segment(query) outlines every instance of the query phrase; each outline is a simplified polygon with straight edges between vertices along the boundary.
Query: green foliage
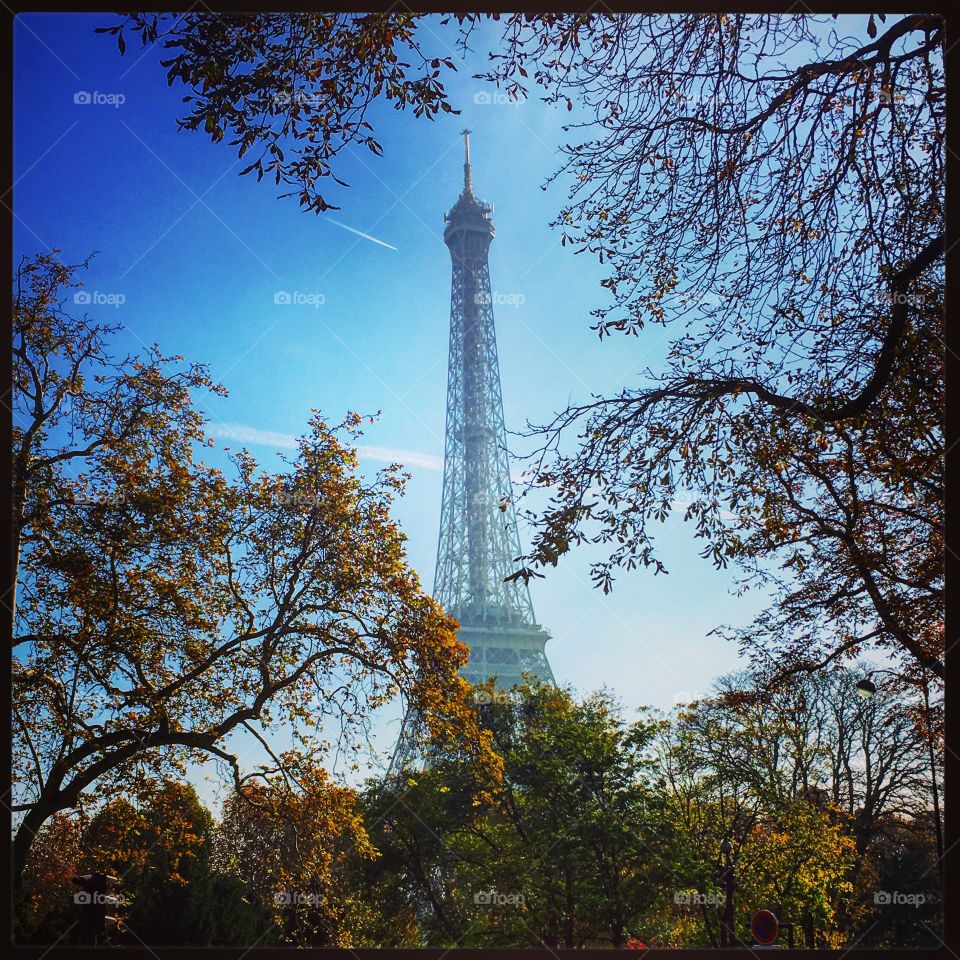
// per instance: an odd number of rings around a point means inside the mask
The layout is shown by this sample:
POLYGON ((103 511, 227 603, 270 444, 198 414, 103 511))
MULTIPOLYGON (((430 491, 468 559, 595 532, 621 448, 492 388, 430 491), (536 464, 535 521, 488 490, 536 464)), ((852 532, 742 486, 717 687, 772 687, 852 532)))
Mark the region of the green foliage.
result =
POLYGON ((579 703, 566 691, 540 686, 516 691, 512 697, 492 696, 480 713, 504 762, 504 783, 486 807, 465 805, 471 776, 462 763, 443 757, 432 758, 429 770, 410 776, 405 784, 376 785, 369 794, 372 840, 383 853, 368 881, 375 895, 387 890, 405 918, 421 918, 422 942, 434 945, 453 942, 474 947, 545 943, 549 947, 623 946, 634 931, 639 916, 670 876, 668 857, 672 830, 652 775, 649 749, 659 724, 649 717, 626 724, 612 698, 601 692, 579 703), (391 872, 399 862, 405 870, 402 882, 391 872))
POLYGON ((856 696, 849 674, 819 677, 759 701, 747 675, 725 678, 713 698, 686 705, 664 721, 645 711, 631 721, 605 691, 579 699, 566 690, 541 686, 487 692, 479 716, 502 760, 503 778, 478 789, 488 769, 468 750, 434 749, 427 768, 368 783, 360 792, 336 783, 308 756, 283 755, 283 769, 252 778, 227 798, 217 823, 190 786, 171 781, 142 783, 137 798, 110 800, 89 822, 57 815, 38 834, 17 908, 19 939, 51 943, 73 923, 71 874, 101 870, 121 877, 125 943, 202 945, 249 944, 330 947, 622 947, 637 941, 656 947, 699 947, 719 944, 729 877, 733 877, 732 930, 743 941, 753 912, 766 907, 794 926, 796 945, 839 948, 854 943, 927 945, 941 915, 934 826, 929 817, 923 730, 911 722, 897 726, 915 707, 901 691, 883 691, 867 704, 856 696), (885 890, 914 900, 885 906, 874 898, 885 890))
POLYGON ((258 915, 247 900, 245 888, 234 879, 217 871, 212 864, 214 832, 213 816, 201 803, 193 787, 169 781, 150 793, 141 808, 121 799, 107 804, 92 820, 83 835, 80 872, 102 871, 120 877, 119 888, 125 904, 121 909, 124 931, 121 940, 128 945, 237 945, 250 943, 257 930, 258 915))
POLYGON ((405 555, 405 536, 390 513, 406 482, 398 464, 389 466, 368 482, 360 473, 356 445, 365 418, 351 412, 335 427, 314 410, 294 453, 275 474, 262 469, 247 451, 234 452, 227 473, 204 463, 199 454, 212 443, 194 395, 201 390, 223 393, 203 367, 150 350, 142 357, 112 355, 112 329, 69 313, 70 292, 82 284, 82 265, 64 265, 51 253, 21 260, 14 288, 13 495, 18 592, 13 612, 14 810, 23 814, 14 839, 14 880, 18 882, 36 832, 53 813, 84 806, 92 794, 122 796, 141 775, 184 776, 187 762, 226 761, 239 777, 239 761, 226 747, 231 734, 250 731, 264 742, 283 723, 298 746, 317 753, 326 749, 317 729, 324 721, 347 742, 369 712, 404 691, 423 716, 433 737, 475 752, 495 779, 496 762, 463 697, 467 684, 457 673, 467 658, 452 621, 423 590, 405 555))
POLYGON ((240 945, 252 943, 264 925, 258 913, 249 905, 244 886, 214 866, 214 820, 190 785, 171 781, 141 784, 139 803, 121 797, 106 802, 91 819, 56 815, 41 828, 33 845, 22 890, 18 897, 17 938, 32 943, 71 942, 77 918, 75 875, 102 871, 119 879, 115 889, 121 903, 108 913, 121 921, 120 929, 109 933, 113 941, 128 945, 240 945))
POLYGON ((469 763, 442 753, 432 756, 428 769, 370 786, 364 798, 370 839, 380 855, 358 872, 365 899, 381 906, 361 935, 363 944, 386 946, 622 946, 632 938, 654 946, 718 946, 727 893, 722 846, 730 843, 734 889, 731 920, 735 936, 747 939, 752 912, 769 907, 794 926, 798 946, 838 946, 854 941, 857 929, 881 909, 873 906, 873 858, 888 823, 912 822, 929 801, 929 784, 924 781, 924 742, 909 721, 910 700, 890 692, 867 704, 856 696, 852 675, 842 672, 786 687, 771 698, 759 699, 749 676, 730 677, 718 686, 717 697, 686 706, 665 722, 646 715, 629 724, 606 693, 578 700, 566 691, 541 686, 506 694, 490 691, 480 715, 505 763, 503 785, 486 805, 473 804, 469 763))

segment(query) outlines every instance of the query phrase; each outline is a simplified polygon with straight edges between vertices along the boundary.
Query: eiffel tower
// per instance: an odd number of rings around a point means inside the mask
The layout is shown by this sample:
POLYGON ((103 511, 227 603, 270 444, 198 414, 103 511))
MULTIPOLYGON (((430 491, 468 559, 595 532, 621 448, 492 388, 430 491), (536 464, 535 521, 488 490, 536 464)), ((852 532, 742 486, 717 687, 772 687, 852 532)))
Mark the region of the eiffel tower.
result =
MULTIPOLYGON (((494 678, 494 690, 508 690, 528 677, 551 684, 555 680, 544 649, 550 634, 535 621, 528 585, 521 579, 506 581, 521 553, 509 468, 488 260, 489 246, 494 237, 493 206, 478 199, 473 192, 469 129, 464 131, 464 189, 446 217, 444 239, 452 258, 452 279, 443 491, 434 596, 459 623, 458 637, 471 651, 463 676, 474 685, 494 678)), ((408 712, 390 767, 391 771, 416 760, 418 718, 408 712)))

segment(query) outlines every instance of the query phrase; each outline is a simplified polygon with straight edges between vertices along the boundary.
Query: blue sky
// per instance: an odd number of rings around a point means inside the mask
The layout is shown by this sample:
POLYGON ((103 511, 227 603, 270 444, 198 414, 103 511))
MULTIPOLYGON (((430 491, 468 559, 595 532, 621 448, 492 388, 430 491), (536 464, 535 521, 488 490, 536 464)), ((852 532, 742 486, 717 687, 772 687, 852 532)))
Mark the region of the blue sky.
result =
MULTIPOLYGON (((86 280, 91 317, 124 325, 114 347, 120 353, 156 342, 164 352, 208 363, 214 377, 230 390, 229 398, 201 398, 222 445, 247 447, 269 468, 315 407, 334 420, 350 409, 383 414, 365 438, 363 469, 375 472, 387 458, 403 461, 414 475, 396 512, 409 538, 409 558, 427 586, 432 585, 441 494, 450 268, 442 237, 444 215, 463 185, 461 127, 471 127, 475 192, 495 206, 496 238, 489 253, 493 290, 513 301, 495 308, 507 429, 543 421, 568 402, 637 382, 639 369, 658 362, 664 347, 662 330, 601 343, 590 329, 590 309, 603 302, 601 266, 564 248, 548 225, 565 198, 564 182, 540 189, 560 161, 561 127, 570 115, 539 103, 509 104, 470 75, 483 67, 479 57, 463 65, 449 90, 462 115, 428 122, 391 110, 377 110, 373 118, 385 156, 355 150, 342 155, 337 172, 351 187, 332 195, 342 209, 317 217, 238 171, 244 166, 228 146, 176 128, 182 89, 168 87, 157 53, 130 42, 122 58, 113 39, 92 31, 113 21, 107 14, 18 16, 15 31, 15 248, 18 255, 58 247, 71 263, 99 250, 86 280), (276 304, 280 291, 299 295, 300 303, 276 304), (97 95, 92 103, 74 103, 78 91, 97 95)), ((657 538, 671 575, 623 574, 609 597, 590 587, 590 550, 577 550, 531 588, 538 618, 554 635, 547 648, 556 677, 584 692, 606 685, 630 707, 646 704, 664 708, 707 691, 715 677, 736 667, 736 649, 707 633, 719 624, 747 622, 760 607, 760 596, 732 597, 733 573, 714 571, 678 513, 657 538)), ((452 54, 451 35, 435 23, 437 48, 452 54)))

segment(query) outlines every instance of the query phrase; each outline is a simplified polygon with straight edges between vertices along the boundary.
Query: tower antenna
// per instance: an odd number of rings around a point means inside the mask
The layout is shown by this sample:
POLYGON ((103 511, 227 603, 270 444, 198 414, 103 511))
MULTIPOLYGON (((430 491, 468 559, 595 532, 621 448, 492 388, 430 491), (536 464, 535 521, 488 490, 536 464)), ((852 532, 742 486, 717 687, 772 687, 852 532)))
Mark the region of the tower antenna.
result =
POLYGON ((461 131, 464 138, 465 161, 464 164, 464 192, 468 194, 473 194, 472 171, 470 155, 470 129, 465 128, 461 131))

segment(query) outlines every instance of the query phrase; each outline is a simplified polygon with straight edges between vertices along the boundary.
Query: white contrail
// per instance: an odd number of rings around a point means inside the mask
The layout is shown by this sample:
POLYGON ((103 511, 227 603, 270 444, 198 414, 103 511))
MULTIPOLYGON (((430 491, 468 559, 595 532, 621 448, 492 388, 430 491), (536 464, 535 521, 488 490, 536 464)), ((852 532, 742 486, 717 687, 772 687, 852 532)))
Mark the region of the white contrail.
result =
POLYGON ((222 439, 229 439, 260 446, 270 446, 282 449, 297 449, 296 438, 291 435, 235 423, 210 423, 210 432, 216 437, 222 439))
POLYGON ((333 224, 354 234, 394 251, 399 250, 395 246, 338 221, 326 214, 324 219, 333 224))
MULTIPOLYGON (((257 446, 268 446, 277 449, 297 449, 297 438, 292 435, 261 429, 244 424, 232 423, 211 423, 209 429, 212 434, 221 439, 230 439, 257 446)), ((444 469, 442 456, 416 451, 360 444, 355 448, 361 458, 387 463, 398 462, 405 466, 437 471, 444 469)))

